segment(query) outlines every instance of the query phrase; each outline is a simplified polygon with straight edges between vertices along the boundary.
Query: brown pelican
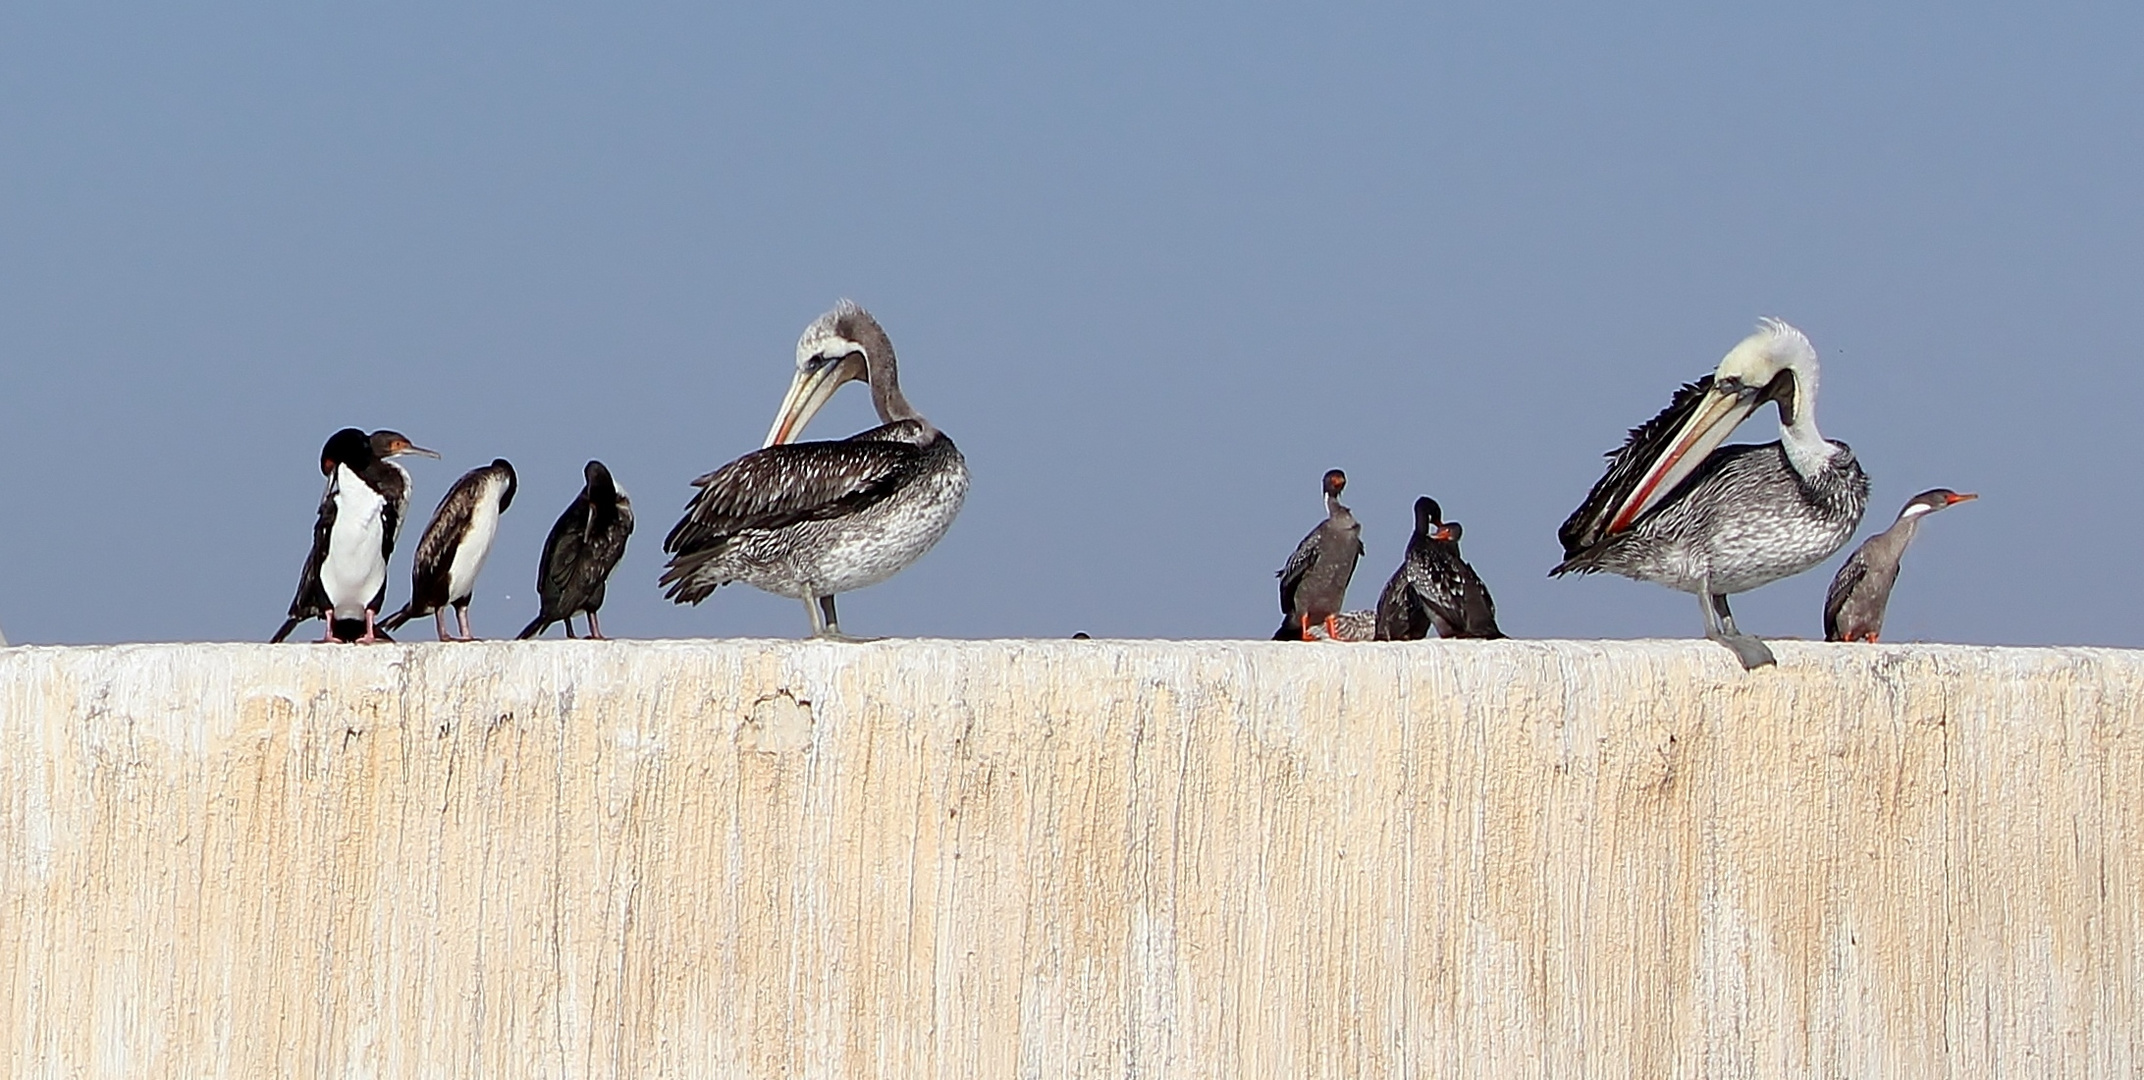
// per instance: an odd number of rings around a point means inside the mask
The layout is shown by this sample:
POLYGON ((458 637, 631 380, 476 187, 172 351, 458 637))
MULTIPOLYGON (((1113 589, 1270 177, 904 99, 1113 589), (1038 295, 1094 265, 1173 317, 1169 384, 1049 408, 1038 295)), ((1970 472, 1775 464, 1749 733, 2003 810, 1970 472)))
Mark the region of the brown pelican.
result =
POLYGON ((1566 557, 1550 574, 1611 572, 1697 594, 1704 615, 1707 637, 1730 647, 1748 669, 1774 661, 1765 644, 1736 630, 1727 597, 1812 568, 1849 541, 1867 507, 1868 481, 1848 445, 1821 437, 1814 420, 1818 370, 1816 353, 1800 330, 1769 318, 1725 357, 1713 373, 1682 388, 1663 412, 1631 432, 1624 446, 1609 455, 1608 471, 1558 531, 1566 557), (1759 445, 1720 445, 1737 425, 1769 401, 1778 405, 1781 440, 1759 445))
POLYGON ((541 611, 517 637, 524 639, 540 634, 553 622, 564 622, 567 637, 573 637, 572 617, 586 615, 590 639, 602 639, 597 613, 604 600, 607 578, 623 553, 634 524, 630 500, 601 461, 591 460, 584 467, 584 488, 555 523, 545 542, 536 579, 541 611))
POLYGON ((1826 641, 1878 641, 1888 601, 1905 549, 1915 537, 1921 517, 1978 496, 1940 488, 1919 493, 1905 504, 1893 526, 1863 542, 1841 567, 1828 590, 1824 612, 1826 641))
POLYGON ((344 632, 363 631, 355 640, 363 644, 380 640, 374 624, 385 597, 387 565, 406 515, 410 479, 406 470, 389 458, 409 453, 435 457, 439 454, 415 446, 402 434, 384 429, 369 436, 352 427, 332 435, 321 451, 321 471, 328 479, 316 517, 313 543, 286 621, 271 639, 271 644, 283 641, 299 622, 318 617, 328 624, 323 642, 345 640, 344 632))
POLYGON ((1280 605, 1286 619, 1272 640, 1312 640, 1312 627, 1321 623, 1329 639, 1340 639, 1335 619, 1343 606, 1345 592, 1357 562, 1363 553, 1359 525, 1348 508, 1337 502, 1346 484, 1345 474, 1336 468, 1323 475, 1323 488, 1328 517, 1302 539, 1280 571, 1280 605))
POLYGON ((1464 530, 1458 522, 1444 522, 1437 502, 1423 496, 1414 503, 1415 526, 1402 563, 1388 581, 1376 606, 1376 640, 1418 640, 1426 637, 1432 626, 1440 637, 1505 638, 1496 623, 1493 599, 1475 571, 1462 558, 1457 544, 1464 530))
POLYGON ((960 509, 970 481, 966 463, 953 442, 909 405, 899 386, 893 346, 876 319, 845 299, 807 326, 796 347, 797 372, 763 447, 693 481, 700 490, 664 542, 671 558, 660 580, 677 603, 697 603, 721 585, 736 581, 805 601, 814 637, 841 638, 834 595, 881 582, 916 561, 942 538, 960 509), (791 442, 842 383, 867 381, 881 425, 840 441, 791 442))
POLYGON ((473 640, 468 613, 476 580, 486 561, 496 534, 500 516, 510 506, 516 490, 516 474, 506 459, 495 459, 490 465, 465 472, 441 500, 421 538, 413 564, 412 598, 399 610, 380 622, 381 629, 395 630, 414 617, 433 613, 438 640, 473 640), (446 623, 446 609, 453 608, 460 636, 450 633, 446 623))

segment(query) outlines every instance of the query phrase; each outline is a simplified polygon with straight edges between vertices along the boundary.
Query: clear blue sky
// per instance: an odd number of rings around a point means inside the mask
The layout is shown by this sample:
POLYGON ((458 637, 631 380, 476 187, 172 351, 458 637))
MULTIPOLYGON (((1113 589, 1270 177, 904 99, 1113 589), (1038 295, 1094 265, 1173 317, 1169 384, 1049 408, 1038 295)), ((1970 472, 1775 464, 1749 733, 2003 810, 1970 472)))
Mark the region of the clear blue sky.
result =
MULTIPOLYGON (((1873 532, 1915 491, 1942 484, 1984 496, 1929 523, 1908 559, 1887 636, 1954 641, 2141 645, 2137 313, 2144 301, 2144 7, 2103 5, 1647 4, 1610 12, 1508 2, 1462 7, 1039 5, 669 8, 12 5, 0 17, 0 622, 17 642, 265 638, 281 619, 310 539, 320 443, 338 426, 396 427, 446 458, 412 463, 419 511, 393 569, 391 604, 407 595, 406 555, 436 499, 459 472, 504 455, 523 481, 473 610, 479 633, 506 634, 528 619, 535 554, 590 456, 605 459, 635 499, 641 527, 613 584, 604 624, 618 636, 801 635, 801 605, 734 586, 691 609, 659 598, 660 542, 700 473, 758 445, 789 378, 796 333, 841 295, 870 306, 894 336, 911 400, 963 446, 975 474, 968 509, 935 552, 892 582, 842 598, 848 630, 892 635, 1264 636, 1278 622, 1273 571, 1320 514, 1319 474, 1344 467, 1368 548, 1351 606, 1368 606, 1402 552, 1413 497, 1431 493, 1467 528, 1466 548, 1517 636, 1695 636, 1694 599, 1622 579, 1549 580, 1557 525, 1598 475, 1601 455, 1768 314, 1803 327, 1823 356, 1821 428, 1853 445, 1874 480, 1873 532)), ((1745 630, 1811 637, 1834 563, 1736 600, 1745 630)), ((836 438, 871 423, 867 395, 852 387, 809 431, 836 438)), ((1740 439, 1776 438, 1769 410, 1740 439)))

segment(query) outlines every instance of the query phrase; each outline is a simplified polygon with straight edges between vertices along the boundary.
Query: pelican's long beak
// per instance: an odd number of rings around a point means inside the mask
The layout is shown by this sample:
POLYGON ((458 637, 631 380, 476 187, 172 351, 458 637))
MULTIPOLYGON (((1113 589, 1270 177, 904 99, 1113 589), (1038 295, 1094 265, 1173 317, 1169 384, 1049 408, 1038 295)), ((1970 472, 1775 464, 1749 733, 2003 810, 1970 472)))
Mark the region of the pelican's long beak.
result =
POLYGON ((1608 533, 1620 532, 1664 498, 1701 465, 1738 425, 1766 402, 1765 388, 1739 385, 1731 389, 1715 386, 1686 420, 1670 444, 1655 459, 1607 528, 1608 533))
POLYGON ((866 378, 866 365, 862 352, 851 352, 836 360, 817 360, 810 367, 799 369, 783 401, 762 448, 793 441, 811 419, 845 382, 866 378))

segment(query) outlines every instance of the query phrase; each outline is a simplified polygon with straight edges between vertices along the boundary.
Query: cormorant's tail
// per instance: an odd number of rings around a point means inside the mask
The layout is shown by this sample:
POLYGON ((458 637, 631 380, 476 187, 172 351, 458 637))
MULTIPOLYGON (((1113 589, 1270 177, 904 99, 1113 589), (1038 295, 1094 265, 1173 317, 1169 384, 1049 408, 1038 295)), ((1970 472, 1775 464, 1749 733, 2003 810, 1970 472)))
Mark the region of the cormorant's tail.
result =
POLYGON ((544 614, 540 614, 516 636, 516 640, 524 640, 532 638, 542 633, 553 620, 548 618, 544 614))
POLYGON ((1276 641, 1298 641, 1303 640, 1302 629, 1290 620, 1284 622, 1271 638, 1276 641))
POLYGON ((411 604, 406 604, 401 609, 383 619, 376 620, 375 624, 376 630, 384 630, 391 631, 397 629, 407 622, 412 617, 411 604))
POLYGON ((270 640, 271 645, 282 643, 305 617, 297 615, 291 615, 275 633, 270 640))

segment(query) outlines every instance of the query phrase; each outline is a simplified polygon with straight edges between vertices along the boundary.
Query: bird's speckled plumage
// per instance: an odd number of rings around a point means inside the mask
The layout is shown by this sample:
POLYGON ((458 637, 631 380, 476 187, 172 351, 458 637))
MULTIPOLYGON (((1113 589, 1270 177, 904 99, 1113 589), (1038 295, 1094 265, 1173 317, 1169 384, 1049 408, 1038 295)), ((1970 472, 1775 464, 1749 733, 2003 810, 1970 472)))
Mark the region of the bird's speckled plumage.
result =
POLYGON ((1712 374, 1680 389, 1665 410, 1631 432, 1624 445, 1609 454, 1609 468, 1558 532, 1566 556, 1551 575, 1608 571, 1699 595, 1709 636, 1732 649, 1747 668, 1773 663, 1769 648, 1735 628, 1727 597, 1815 567, 1849 541, 1866 508, 1869 482, 1848 445, 1820 435, 1813 419, 1819 370, 1815 349, 1798 329, 1769 318, 1725 356, 1712 374), (1781 439, 1761 445, 1719 445, 1737 425, 1768 402, 1778 405, 1781 439))
POLYGON ((813 616, 815 634, 840 635, 832 613, 835 594, 879 583, 915 562, 945 535, 964 502, 970 473, 955 443, 910 406, 899 388, 894 348, 879 323, 860 307, 845 301, 808 326, 798 345, 798 376, 765 446, 693 481, 700 490, 664 542, 671 557, 661 580, 673 602, 697 603, 722 585, 739 580, 768 592, 804 599, 813 616), (839 383, 859 378, 868 381, 882 424, 846 440, 787 442, 839 383))
POLYGON ((1458 522, 1443 522, 1440 508, 1434 500, 1422 496, 1415 504, 1415 525, 1403 561, 1382 590, 1376 611, 1375 634, 1378 640, 1419 640, 1434 629, 1439 637, 1500 638, 1505 636, 1497 626, 1493 599, 1475 571, 1459 554, 1459 541, 1464 532, 1458 522))

